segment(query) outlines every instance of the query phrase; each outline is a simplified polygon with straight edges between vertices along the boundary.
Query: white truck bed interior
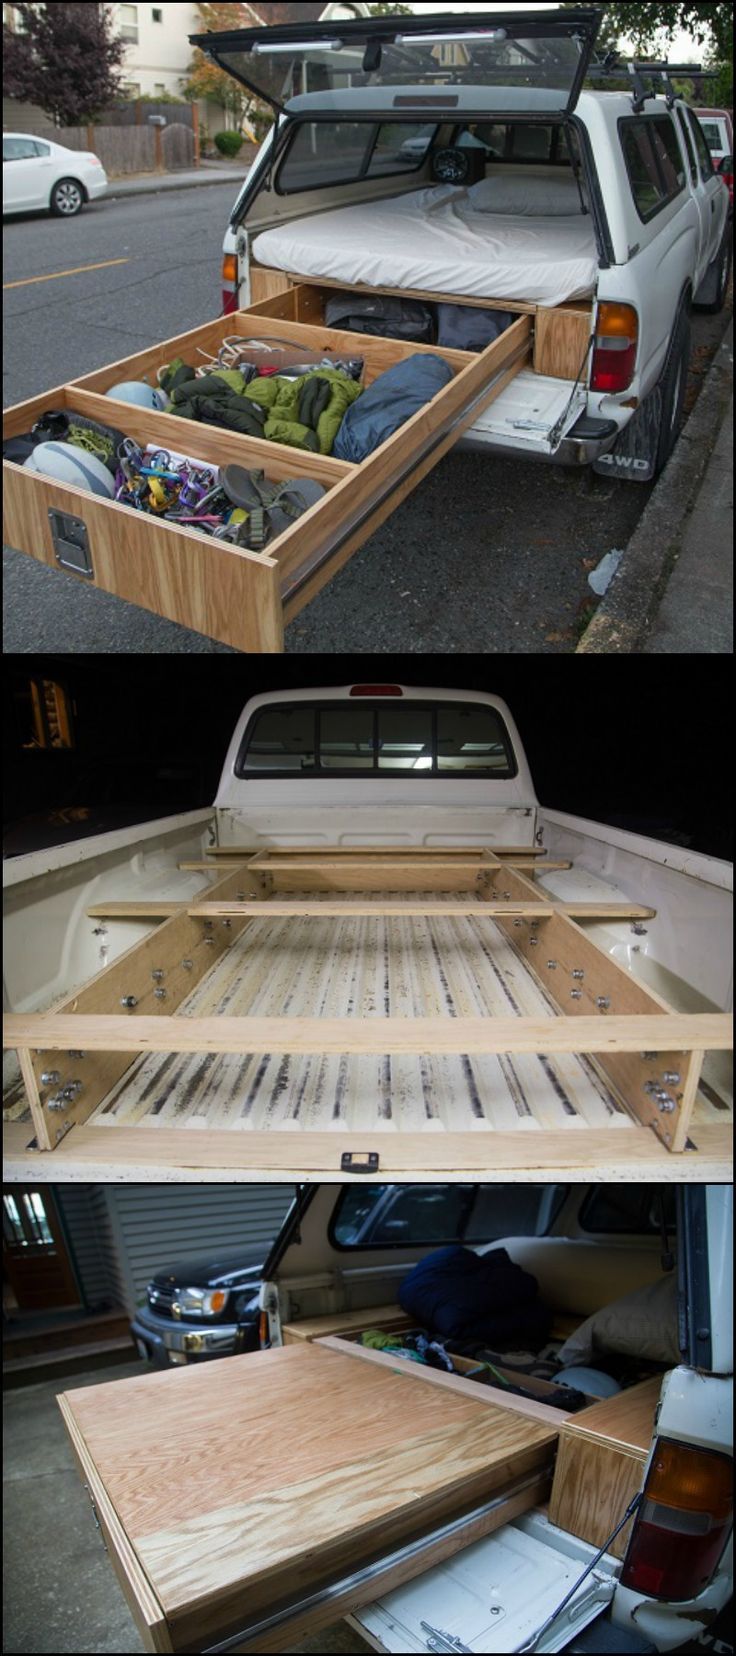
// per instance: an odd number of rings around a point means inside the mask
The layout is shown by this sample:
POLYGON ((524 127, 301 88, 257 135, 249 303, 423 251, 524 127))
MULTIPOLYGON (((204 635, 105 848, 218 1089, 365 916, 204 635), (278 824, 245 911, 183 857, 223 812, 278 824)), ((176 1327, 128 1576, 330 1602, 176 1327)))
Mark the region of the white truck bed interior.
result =
POLYGON ((366 202, 294 219, 259 234, 253 242, 253 256, 263 265, 292 273, 372 286, 414 289, 463 297, 516 300, 552 306, 593 293, 599 265, 591 217, 578 211, 567 216, 533 217, 523 213, 499 213, 479 207, 469 190, 441 184, 380 201, 366 202))

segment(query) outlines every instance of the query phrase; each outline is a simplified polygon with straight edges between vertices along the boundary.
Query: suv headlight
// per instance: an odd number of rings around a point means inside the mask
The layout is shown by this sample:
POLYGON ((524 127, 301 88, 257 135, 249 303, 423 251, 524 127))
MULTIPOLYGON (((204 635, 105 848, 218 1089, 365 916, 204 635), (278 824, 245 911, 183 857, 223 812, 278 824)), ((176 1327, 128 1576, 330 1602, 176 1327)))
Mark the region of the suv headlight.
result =
POLYGON ((175 1318, 188 1317, 214 1317, 223 1311, 229 1298, 229 1291, 224 1289, 206 1290, 195 1287, 189 1287, 176 1291, 172 1306, 172 1314, 175 1318))

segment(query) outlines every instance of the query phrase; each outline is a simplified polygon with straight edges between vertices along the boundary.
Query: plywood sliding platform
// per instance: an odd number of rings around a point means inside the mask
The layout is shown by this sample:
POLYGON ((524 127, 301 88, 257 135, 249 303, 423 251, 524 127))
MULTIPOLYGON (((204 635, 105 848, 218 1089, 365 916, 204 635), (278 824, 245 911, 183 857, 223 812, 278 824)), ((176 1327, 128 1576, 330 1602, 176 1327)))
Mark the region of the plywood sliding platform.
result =
POLYGON ((17 1048, 39 1151, 54 1151, 54 1163, 172 1166, 328 1175, 482 1171, 488 1176, 566 1169, 607 1176, 674 1177, 693 1152, 728 1169, 731 1117, 700 1076, 704 1055, 731 1046, 730 1020, 722 1013, 680 1014, 618 965, 586 932, 586 924, 649 916, 654 911, 626 901, 560 903, 505 858, 483 848, 306 850, 251 853, 223 875, 231 849, 224 847, 214 882, 188 904, 101 901, 89 912, 110 924, 134 917, 152 921, 145 938, 51 1012, 9 1015, 5 1022, 5 1045, 17 1048))

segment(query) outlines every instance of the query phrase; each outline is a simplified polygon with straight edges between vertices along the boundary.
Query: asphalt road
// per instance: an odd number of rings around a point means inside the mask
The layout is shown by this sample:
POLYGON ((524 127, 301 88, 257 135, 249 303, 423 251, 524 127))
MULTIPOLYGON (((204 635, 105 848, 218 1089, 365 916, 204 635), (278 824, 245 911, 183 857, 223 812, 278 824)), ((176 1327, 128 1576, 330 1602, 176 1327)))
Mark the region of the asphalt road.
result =
MULTIPOLYGON (((593 600, 586 576, 606 551, 625 546, 649 497, 650 485, 623 485, 590 474, 452 452, 287 629, 288 652, 398 651, 414 652, 565 653, 572 651, 593 600)), ((219 312, 221 241, 236 183, 106 200, 68 223, 37 215, 5 221, 4 404, 15 403, 199 324, 219 312), (95 263, 105 267, 56 276, 95 263)), ((24 555, 4 550, 6 651, 228 653, 225 647, 50 570, 24 555)), ((694 318, 695 347, 722 333, 722 318, 694 318)))

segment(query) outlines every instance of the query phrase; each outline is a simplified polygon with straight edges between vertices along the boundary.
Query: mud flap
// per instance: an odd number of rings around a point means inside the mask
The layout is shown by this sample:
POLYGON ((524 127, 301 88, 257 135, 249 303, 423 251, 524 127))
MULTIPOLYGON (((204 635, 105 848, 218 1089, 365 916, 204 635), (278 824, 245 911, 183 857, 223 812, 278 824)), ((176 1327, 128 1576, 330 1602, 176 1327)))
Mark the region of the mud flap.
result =
POLYGON ((598 474, 632 482, 645 483, 654 478, 662 411, 662 389, 657 385, 644 400, 620 434, 611 449, 594 461, 592 469, 598 474))

